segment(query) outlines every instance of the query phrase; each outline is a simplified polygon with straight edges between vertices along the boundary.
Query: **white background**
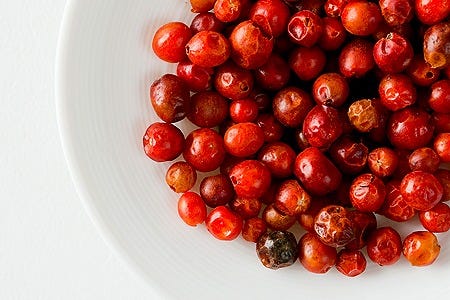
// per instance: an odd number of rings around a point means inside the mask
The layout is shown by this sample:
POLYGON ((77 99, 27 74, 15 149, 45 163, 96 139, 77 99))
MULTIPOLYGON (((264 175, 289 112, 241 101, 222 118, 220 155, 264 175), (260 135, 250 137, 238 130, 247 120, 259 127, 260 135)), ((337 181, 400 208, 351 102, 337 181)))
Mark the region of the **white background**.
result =
POLYGON ((54 85, 54 65, 59 28, 66 0, 0 0, 0 289, 0 299, 156 299, 152 289, 116 257, 103 241, 87 216, 77 195, 66 166, 60 142, 55 112, 54 85))

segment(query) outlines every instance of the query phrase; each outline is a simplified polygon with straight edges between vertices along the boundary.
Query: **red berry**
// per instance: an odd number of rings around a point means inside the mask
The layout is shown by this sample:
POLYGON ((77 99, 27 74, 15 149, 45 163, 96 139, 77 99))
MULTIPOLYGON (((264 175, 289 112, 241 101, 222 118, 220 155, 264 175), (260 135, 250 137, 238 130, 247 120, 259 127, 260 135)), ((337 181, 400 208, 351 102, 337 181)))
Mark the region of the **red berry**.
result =
POLYGON ((206 206, 201 197, 197 193, 191 192, 186 192, 179 198, 178 205, 178 213, 182 220, 187 224, 191 226, 195 226, 204 222, 207 214, 206 210, 206 206))
POLYGON ((227 240, 227 241, 235 239, 239 236, 242 230, 243 225, 243 221, 241 217, 235 213, 225 206, 218 206, 211 211, 208 215, 206 219, 206 227, 209 232, 216 238, 220 240, 227 240))
POLYGON ((143 138, 143 144, 145 153, 148 157, 157 162, 170 161, 178 157, 182 152, 184 147, 185 141, 183 134, 176 126, 168 123, 162 123, 156 122, 148 127, 143 138))

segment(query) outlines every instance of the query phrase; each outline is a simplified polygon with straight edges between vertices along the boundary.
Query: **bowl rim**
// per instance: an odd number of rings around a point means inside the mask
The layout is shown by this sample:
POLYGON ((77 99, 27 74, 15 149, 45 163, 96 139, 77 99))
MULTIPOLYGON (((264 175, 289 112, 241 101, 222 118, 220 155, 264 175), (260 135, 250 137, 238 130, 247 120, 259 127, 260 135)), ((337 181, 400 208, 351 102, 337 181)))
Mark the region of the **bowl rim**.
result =
POLYGON ((54 87, 56 118, 61 146, 71 179, 74 185, 77 194, 88 217, 93 224, 102 239, 118 259, 128 270, 132 270, 131 274, 140 280, 148 287, 150 282, 151 288, 155 294, 163 298, 170 298, 169 294, 159 285, 156 279, 145 272, 131 256, 127 250, 125 245, 120 241, 101 216, 93 198, 86 187, 83 170, 76 162, 76 153, 73 146, 75 142, 75 138, 71 129, 73 124, 69 121, 70 111, 70 90, 69 85, 71 72, 67 65, 68 60, 72 57, 71 55, 73 47, 70 47, 70 32, 74 31, 77 27, 75 21, 83 10, 83 0, 66 0, 57 40, 55 63, 54 71, 55 79, 54 87))

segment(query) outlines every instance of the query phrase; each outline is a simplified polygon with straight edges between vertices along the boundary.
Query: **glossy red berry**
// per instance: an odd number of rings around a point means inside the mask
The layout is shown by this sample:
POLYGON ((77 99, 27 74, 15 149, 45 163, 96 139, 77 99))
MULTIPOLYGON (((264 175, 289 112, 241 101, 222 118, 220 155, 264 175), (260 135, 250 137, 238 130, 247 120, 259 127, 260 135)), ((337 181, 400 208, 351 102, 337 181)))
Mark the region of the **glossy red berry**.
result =
POLYGON ((336 248, 326 245, 319 239, 315 233, 305 233, 301 238, 298 245, 299 260, 305 269, 311 272, 320 274, 328 272, 336 263, 337 257, 337 253, 336 248))
POLYGON ((354 35, 361 36, 367 36, 373 34, 377 29, 382 20, 382 17, 380 9, 378 5, 374 3, 363 0, 357 1, 352 1, 345 5, 342 11, 341 16, 342 23, 347 31, 354 35))
POLYGON ((193 131, 187 136, 183 155, 184 159, 198 171, 205 172, 213 171, 219 167, 225 158, 225 151, 223 139, 216 131, 208 128, 201 128, 193 131))
POLYGON ((332 107, 321 105, 315 105, 306 116, 303 122, 303 133, 309 144, 313 147, 324 149, 330 147, 332 143, 338 139, 343 132, 342 122, 338 110, 332 107))
POLYGON ((422 23, 429 25, 435 24, 443 20, 450 15, 450 1, 446 0, 414 0, 415 7, 415 11, 418 18, 422 23))
POLYGON ((156 32, 153 38, 152 43, 152 48, 154 53, 161 59, 167 62, 171 63, 175 63, 183 61, 186 58, 185 47, 188 42, 192 36, 192 32, 189 27, 185 24, 180 22, 170 22, 160 27, 156 32))
POLYGON ((150 125, 147 129, 144 135, 143 140, 144 152, 148 157, 157 162, 171 161, 178 157, 182 153, 185 143, 184 136, 180 129, 173 125, 168 123, 163 123, 157 122, 150 125))
POLYGON ((421 109, 413 107, 407 107, 407 108, 394 112, 389 119, 387 127, 387 136, 390 141, 395 147, 403 149, 410 149, 410 150, 425 146, 433 139, 434 125, 431 117, 428 113, 421 109))
POLYGON ((247 122, 245 123, 240 123, 233 125, 225 132, 224 137, 224 145, 227 152, 232 155, 238 157, 247 157, 252 155, 256 153, 262 146, 264 142, 264 133, 260 127, 253 123, 247 122))
POLYGON ((301 182, 308 192, 314 195, 324 195, 336 190, 341 183, 342 179, 342 174, 330 160, 317 148, 313 147, 309 147, 298 154, 294 166, 294 174, 301 182))
POLYGON ((409 41, 400 35, 394 32, 390 32, 385 38, 378 40, 374 46, 373 51, 374 60, 377 65, 383 72, 388 73, 398 73, 404 71, 408 66, 410 64, 414 54, 412 46, 409 41))
POLYGON ((201 197, 197 193, 193 192, 186 192, 179 198, 178 203, 178 213, 181 219, 187 224, 191 226, 196 226, 204 222, 207 215, 206 206, 201 197))
POLYGON ((433 147, 435 151, 438 155, 440 159, 441 162, 449 163, 450 161, 450 133, 439 133, 435 138, 433 143, 433 147))
POLYGON ((375 62, 373 56, 373 45, 370 41, 363 39, 354 39, 345 45, 341 51, 338 59, 340 73, 347 78, 354 77, 358 78, 363 77, 367 73, 374 68, 375 62))
POLYGON ((244 160, 233 167, 230 171, 229 176, 238 197, 258 198, 265 194, 269 190, 271 182, 271 174, 267 167, 260 162, 255 160, 244 160))
POLYGON ((238 215, 225 206, 218 206, 211 211, 208 215, 205 221, 207 230, 216 238, 220 240, 227 240, 227 241, 235 239, 239 236, 242 230, 243 222, 242 218, 238 215))
POLYGON ((266 166, 271 172, 274 177, 281 178, 285 178, 291 176, 293 173, 293 169, 296 156, 295 151, 290 146, 285 143, 281 142, 274 142, 264 145, 258 154, 258 160, 265 164, 266 166))

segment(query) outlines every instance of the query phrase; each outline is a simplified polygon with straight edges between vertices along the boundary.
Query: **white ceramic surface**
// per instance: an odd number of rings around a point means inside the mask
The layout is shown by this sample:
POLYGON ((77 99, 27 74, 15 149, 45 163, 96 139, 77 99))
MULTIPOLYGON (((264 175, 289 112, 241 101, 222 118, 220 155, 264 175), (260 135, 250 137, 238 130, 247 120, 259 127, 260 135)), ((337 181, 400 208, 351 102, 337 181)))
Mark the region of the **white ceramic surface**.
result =
MULTIPOLYGON (((449 292, 450 264, 449 241, 447 235, 438 235, 443 246, 438 262, 429 268, 411 268, 404 259, 394 266, 381 268, 369 262, 366 274, 349 280, 333 269, 325 275, 314 275, 305 271, 298 262, 294 266, 276 271, 268 270, 261 265, 256 256, 254 246, 240 239, 232 242, 222 242, 211 237, 204 227, 190 228, 179 220, 176 210, 177 196, 164 185, 164 174, 168 164, 155 164, 143 154, 141 143, 143 132, 150 123, 157 120, 148 103, 148 87, 154 79, 163 74, 174 70, 174 66, 159 62, 150 50, 152 35, 160 25, 173 20, 189 22, 191 18, 188 1, 174 0, 73 0, 68 2, 62 27, 57 58, 57 93, 58 117, 63 144, 72 176, 89 214, 105 239, 130 265, 147 279, 149 284, 157 288, 162 298, 185 299, 211 298, 218 299, 246 298, 251 299, 287 299, 291 297, 306 299, 378 299, 382 297, 441 298, 449 292)), ((411 226, 399 228, 403 238, 411 226)))

